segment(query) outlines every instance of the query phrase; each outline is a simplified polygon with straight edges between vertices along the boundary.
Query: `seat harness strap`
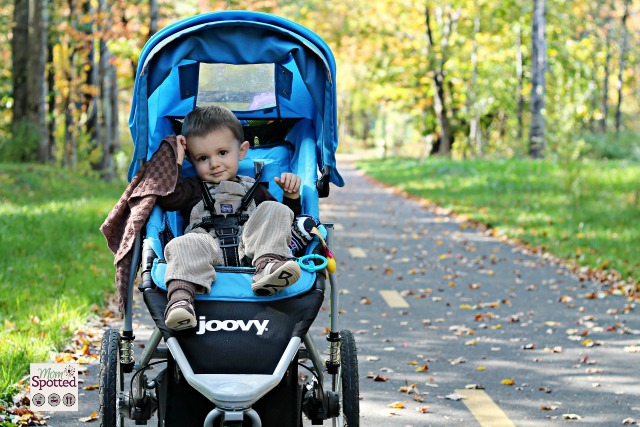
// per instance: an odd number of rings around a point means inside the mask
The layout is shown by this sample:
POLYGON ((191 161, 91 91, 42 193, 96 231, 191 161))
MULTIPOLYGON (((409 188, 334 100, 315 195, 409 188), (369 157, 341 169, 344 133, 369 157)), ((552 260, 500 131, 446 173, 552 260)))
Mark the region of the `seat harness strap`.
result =
POLYGON ((255 162, 255 182, 246 192, 242 198, 239 206, 233 214, 217 214, 215 208, 214 201, 205 182, 200 180, 205 208, 209 211, 210 215, 203 218, 201 223, 196 226, 204 228, 208 231, 213 228, 219 240, 220 247, 222 251, 225 266, 237 267, 241 265, 238 252, 240 227, 246 223, 249 218, 248 214, 244 213, 251 203, 253 199, 257 186, 260 185, 259 180, 262 174, 263 162, 255 162))

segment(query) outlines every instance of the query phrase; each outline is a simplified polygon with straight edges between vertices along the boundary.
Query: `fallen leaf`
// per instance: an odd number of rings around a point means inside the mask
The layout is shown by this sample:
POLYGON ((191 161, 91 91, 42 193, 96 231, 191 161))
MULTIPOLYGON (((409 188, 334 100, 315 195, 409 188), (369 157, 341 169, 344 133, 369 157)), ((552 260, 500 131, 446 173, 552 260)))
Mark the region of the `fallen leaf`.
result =
POLYGON ((503 385, 507 385, 511 386, 515 384, 514 378, 510 378, 508 379, 504 379, 499 382, 503 385))
POLYGON ((563 419, 568 420, 579 420, 583 418, 579 415, 575 414, 564 414, 562 415, 563 419))
POLYGON ((405 405, 401 402, 396 402, 389 404, 388 407, 396 409, 404 409, 405 407, 405 405))
POLYGON ((445 398, 449 400, 457 401, 467 398, 464 395, 456 393, 451 393, 453 394, 446 395, 445 398))
POLYGON ((418 391, 417 388, 417 384, 414 383, 414 384, 402 386, 398 391, 402 393, 410 394, 419 392, 418 391))
POLYGON ((427 365, 423 365, 418 367, 415 369, 415 372, 426 372, 430 369, 429 368, 427 365))
POLYGON ((88 385, 83 387, 84 390, 94 390, 99 389, 99 384, 95 384, 93 385, 88 385))
POLYGON ((540 405, 540 410, 550 411, 555 410, 559 407, 551 405, 550 405, 542 405, 541 407, 540 405))
POLYGON ((79 421, 84 422, 90 422, 94 421, 98 419, 98 415, 96 411, 94 411, 87 417, 79 418, 79 421))
POLYGON ((459 357, 454 359, 449 359, 449 363, 452 365, 460 364, 461 363, 465 363, 466 361, 467 360, 463 357, 459 357))
POLYGON ((420 413, 427 413, 429 409, 429 406, 424 406, 422 407, 416 408, 416 410, 420 413))
POLYGON ((388 378, 378 374, 374 376, 373 379, 376 382, 384 382, 388 381, 388 378))
POLYGON ((627 418, 622 421, 623 426, 624 425, 633 425, 637 424, 635 419, 631 418, 627 418))

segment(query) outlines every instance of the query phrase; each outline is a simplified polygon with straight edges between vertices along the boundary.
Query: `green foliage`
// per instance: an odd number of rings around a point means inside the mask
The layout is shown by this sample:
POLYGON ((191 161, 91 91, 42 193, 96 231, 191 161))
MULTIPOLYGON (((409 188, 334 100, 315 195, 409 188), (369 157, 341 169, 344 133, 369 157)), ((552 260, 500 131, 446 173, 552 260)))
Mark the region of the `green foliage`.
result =
POLYGON ((511 237, 518 238, 535 246, 540 246, 563 258, 594 268, 613 268, 625 277, 637 277, 640 266, 636 251, 640 244, 640 196, 637 185, 640 180, 640 163, 589 161, 571 159, 536 161, 525 160, 469 161, 452 161, 439 158, 426 161, 393 158, 393 159, 362 162, 358 165, 377 179, 400 188, 504 232, 511 237))
POLYGON ((632 132, 613 133, 609 133, 604 135, 598 134, 585 134, 584 139, 588 146, 585 154, 589 157, 599 159, 624 160, 625 159, 638 162, 640 159, 640 140, 637 134, 632 132))
POLYGON ((60 351, 79 324, 85 321, 90 305, 103 303, 105 293, 113 291, 113 258, 99 230, 100 225, 123 190, 124 184, 107 184, 54 168, 36 165, 0 164, 0 227, 3 231, 0 249, 0 352, 0 396, 6 396, 14 383, 27 373, 30 363, 48 361, 52 351, 60 351))
POLYGON ((12 133, 0 141, 0 162, 27 162, 37 160, 39 133, 36 127, 24 120, 14 125, 12 133))

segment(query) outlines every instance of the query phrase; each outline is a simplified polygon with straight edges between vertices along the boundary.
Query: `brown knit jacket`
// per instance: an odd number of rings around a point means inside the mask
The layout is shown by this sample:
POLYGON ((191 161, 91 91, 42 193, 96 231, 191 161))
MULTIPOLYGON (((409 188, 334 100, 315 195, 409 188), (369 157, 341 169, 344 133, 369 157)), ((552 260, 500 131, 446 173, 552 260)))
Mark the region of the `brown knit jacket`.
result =
POLYGON ((100 228, 106 239, 109 247, 114 254, 114 263, 116 267, 115 282, 119 297, 121 315, 123 315, 127 303, 129 279, 132 267, 133 248, 136 235, 142 228, 149 216, 157 198, 165 196, 174 191, 178 174, 176 136, 168 136, 162 142, 149 161, 143 164, 103 223, 100 228))

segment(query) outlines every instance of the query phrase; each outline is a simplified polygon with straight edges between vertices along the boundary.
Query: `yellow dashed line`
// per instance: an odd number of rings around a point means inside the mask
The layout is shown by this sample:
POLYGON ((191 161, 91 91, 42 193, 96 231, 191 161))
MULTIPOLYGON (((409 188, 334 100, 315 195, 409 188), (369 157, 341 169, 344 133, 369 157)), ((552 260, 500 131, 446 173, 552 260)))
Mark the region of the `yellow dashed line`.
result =
POLYGON ((351 256, 351 257, 356 258, 366 258, 367 256, 364 250, 358 247, 352 247, 348 249, 351 256))
POLYGON ((481 427, 515 427, 515 425, 506 415, 483 390, 455 390, 455 394, 461 394, 467 398, 461 400, 479 423, 481 427))
POLYGON ((379 292, 382 297, 388 305, 389 307, 394 308, 406 308, 410 306, 405 299, 398 292, 394 290, 380 290, 379 292))

